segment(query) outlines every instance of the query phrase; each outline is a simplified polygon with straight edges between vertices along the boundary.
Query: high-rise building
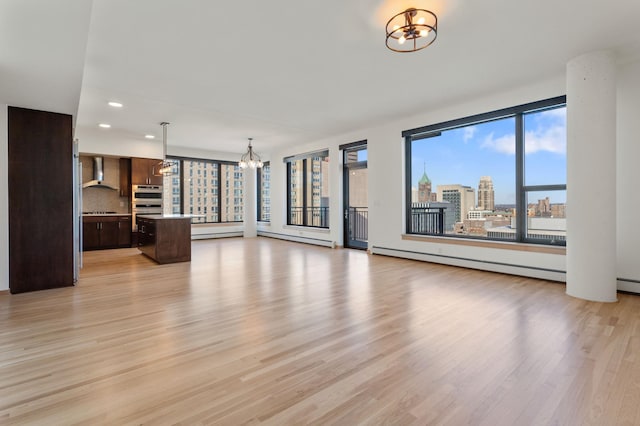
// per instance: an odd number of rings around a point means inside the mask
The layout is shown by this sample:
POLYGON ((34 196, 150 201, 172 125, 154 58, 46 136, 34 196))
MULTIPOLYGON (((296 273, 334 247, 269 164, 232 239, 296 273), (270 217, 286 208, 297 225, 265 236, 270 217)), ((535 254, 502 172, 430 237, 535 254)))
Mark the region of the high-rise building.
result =
POLYGON ((259 176, 260 187, 258 189, 260 192, 260 209, 259 216, 258 220, 266 221, 270 221, 270 176, 270 163, 266 163, 262 168, 258 170, 259 176))
POLYGON ((182 195, 180 185, 180 173, 178 165, 172 176, 165 176, 164 183, 165 213, 178 213, 182 210, 186 214, 201 215, 191 220, 195 223, 204 222, 230 222, 243 220, 243 190, 244 178, 242 169, 236 164, 215 163, 210 161, 186 160, 181 162, 183 168, 182 175, 184 182, 182 195), (218 186, 220 190, 220 196, 218 192, 218 186))
POLYGON ((479 210, 495 211, 495 195, 494 188, 492 180, 490 176, 481 176, 478 187, 478 201, 477 205, 479 210))
POLYGON ((552 216, 551 215, 551 208, 550 201, 549 197, 545 197, 544 199, 539 199, 536 207, 536 211, 535 216, 546 217, 552 216))
POLYGON ((562 203, 560 204, 551 204, 550 209, 551 207, 551 213, 552 217, 557 218, 566 218, 566 204, 562 203))
POLYGON ((457 184, 453 185, 437 185, 437 202, 448 202, 453 204, 454 208, 455 221, 460 222, 467 217, 469 211, 473 210, 475 205, 475 190, 468 186, 464 186, 457 184))
POLYGON ((422 177, 418 183, 418 202, 423 203, 431 201, 432 185, 431 181, 428 177, 425 170, 422 177))
POLYGON ((307 214, 307 223, 324 227, 328 226, 329 192, 329 156, 323 156, 321 157, 312 157, 306 160, 295 160, 290 163, 290 205, 292 213, 292 223, 300 225, 303 221, 303 215, 307 214), (305 168, 304 161, 308 161, 305 168), (304 175, 306 169, 306 178, 304 175), (306 205, 306 211, 303 211, 306 205))

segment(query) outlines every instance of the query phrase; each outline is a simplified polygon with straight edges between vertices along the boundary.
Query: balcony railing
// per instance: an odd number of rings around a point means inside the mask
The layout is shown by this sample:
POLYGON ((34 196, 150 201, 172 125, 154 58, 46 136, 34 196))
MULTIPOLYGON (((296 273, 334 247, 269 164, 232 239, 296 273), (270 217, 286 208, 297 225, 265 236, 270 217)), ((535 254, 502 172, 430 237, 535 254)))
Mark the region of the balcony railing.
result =
POLYGON ((308 227, 329 228, 329 207, 291 207, 289 214, 289 225, 310 226, 308 227))
POLYGON ((409 233, 417 234, 442 235, 444 232, 444 211, 447 209, 443 207, 411 207, 411 220, 409 233))
POLYGON ((368 241, 368 207, 348 207, 348 220, 349 236, 351 240, 366 242, 368 241))

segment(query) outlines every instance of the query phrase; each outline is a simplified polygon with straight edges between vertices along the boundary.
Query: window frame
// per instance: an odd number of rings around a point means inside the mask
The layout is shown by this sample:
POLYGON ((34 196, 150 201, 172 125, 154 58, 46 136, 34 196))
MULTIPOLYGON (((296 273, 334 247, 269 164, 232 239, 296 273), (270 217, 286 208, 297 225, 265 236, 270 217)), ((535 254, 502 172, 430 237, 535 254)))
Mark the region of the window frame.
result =
POLYGON ((566 240, 545 240, 527 237, 527 215, 522 213, 527 211, 527 196, 528 192, 547 191, 566 191, 567 187, 566 182, 562 184, 532 185, 525 185, 525 139, 524 116, 527 114, 564 107, 568 104, 564 95, 547 99, 461 118, 403 131, 405 154, 405 230, 406 234, 435 236, 449 238, 475 239, 493 241, 566 246, 566 240), (411 180, 412 150, 412 142, 438 136, 444 131, 503 119, 513 117, 515 121, 515 167, 516 213, 516 222, 515 239, 510 240, 466 235, 453 235, 429 233, 417 233, 411 231, 411 196, 412 184, 411 180))
POLYGON ((265 161, 262 168, 258 169, 257 176, 257 220, 260 222, 270 223, 270 211, 269 213, 269 217, 265 218, 262 214, 263 206, 264 202, 262 191, 263 178, 263 174, 266 167, 270 168, 269 169, 269 196, 264 198, 268 198, 270 207, 271 191, 271 165, 270 161, 265 161))
MULTIPOLYGON (((193 193, 193 184, 188 188, 185 187, 184 174, 184 162, 189 161, 204 162, 217 165, 217 185, 213 186, 210 194, 202 194, 199 196, 212 197, 217 197, 218 215, 218 221, 213 221, 205 220, 205 222, 199 222, 196 224, 210 224, 229 223, 231 224, 242 223, 244 219, 235 221, 221 221, 223 214, 221 209, 222 203, 222 180, 221 176, 222 172, 222 165, 230 165, 237 166, 237 162, 222 160, 217 160, 200 158, 176 156, 167 156, 167 159, 180 162, 180 214, 185 214, 184 209, 184 195, 188 190, 191 197, 199 195, 193 193)), ((199 176, 206 182, 213 179, 213 175, 210 176, 199 176)), ((244 194, 244 179, 242 179, 243 185, 242 189, 244 194)), ((243 203, 243 217, 244 215, 244 201, 243 203)), ((236 207, 234 202, 234 208, 236 207)))
MULTIPOLYGON (((286 224, 289 226, 297 226, 322 229, 330 229, 330 224, 329 217, 330 211, 329 207, 326 207, 325 217, 326 221, 326 226, 317 226, 309 224, 307 211, 308 207, 308 198, 313 196, 312 189, 308 189, 309 180, 307 175, 310 167, 309 161, 317 157, 325 157, 330 159, 328 149, 318 151, 296 155, 283 158, 283 161, 286 165, 286 224), (292 223, 291 219, 292 217, 291 211, 292 207, 291 202, 291 186, 292 182, 291 177, 291 164, 298 160, 302 160, 302 223, 292 223)), ((325 221, 320 220, 321 224, 325 221)), ((321 210, 324 207, 320 206, 321 210)))

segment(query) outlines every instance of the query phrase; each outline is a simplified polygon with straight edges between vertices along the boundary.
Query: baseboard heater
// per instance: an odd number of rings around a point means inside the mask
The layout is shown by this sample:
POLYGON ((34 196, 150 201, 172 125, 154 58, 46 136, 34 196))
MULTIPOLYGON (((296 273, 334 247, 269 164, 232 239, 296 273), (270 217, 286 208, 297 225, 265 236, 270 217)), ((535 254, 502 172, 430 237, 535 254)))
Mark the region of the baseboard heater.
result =
POLYGON ((258 231, 258 235, 261 236, 278 239, 309 244, 322 246, 331 248, 335 248, 335 242, 328 240, 307 237, 290 235, 271 232, 262 231, 258 231))
POLYGON ((640 280, 630 279, 617 277, 617 289, 621 291, 632 293, 640 294, 640 280))
POLYGON ((566 271, 507 263, 501 262, 489 261, 453 256, 439 254, 396 249, 376 246, 371 247, 371 254, 377 254, 408 259, 444 264, 454 266, 522 276, 562 282, 566 282, 566 271))
POLYGON ((240 237, 244 236, 242 231, 237 231, 235 232, 213 233, 204 233, 192 234, 191 237, 192 240, 211 239, 221 238, 240 237))

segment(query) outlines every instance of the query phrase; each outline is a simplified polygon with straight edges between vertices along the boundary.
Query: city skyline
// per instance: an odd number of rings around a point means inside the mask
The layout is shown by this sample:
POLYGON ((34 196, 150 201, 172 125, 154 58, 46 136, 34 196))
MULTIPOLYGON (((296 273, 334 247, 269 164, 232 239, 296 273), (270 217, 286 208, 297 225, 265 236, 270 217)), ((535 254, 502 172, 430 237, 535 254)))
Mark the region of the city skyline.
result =
MULTIPOLYGON (((491 176, 494 188, 496 205, 515 204, 515 118, 510 117, 444 131, 438 136, 412 141, 412 187, 417 188, 419 179, 426 172, 434 188, 439 185, 462 185, 476 188, 482 176, 491 176)), ((527 114, 524 121, 525 133, 525 185, 566 184, 566 107, 554 109, 527 114)), ((534 201, 530 195, 528 202, 533 202, 549 196, 553 203, 566 203, 566 191, 536 192, 534 201)))

